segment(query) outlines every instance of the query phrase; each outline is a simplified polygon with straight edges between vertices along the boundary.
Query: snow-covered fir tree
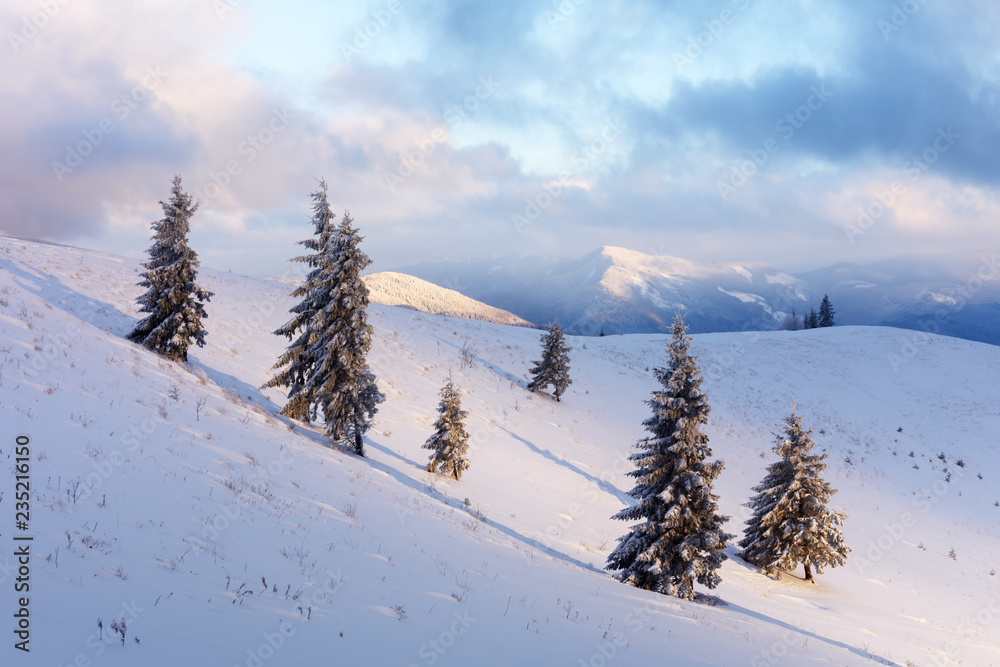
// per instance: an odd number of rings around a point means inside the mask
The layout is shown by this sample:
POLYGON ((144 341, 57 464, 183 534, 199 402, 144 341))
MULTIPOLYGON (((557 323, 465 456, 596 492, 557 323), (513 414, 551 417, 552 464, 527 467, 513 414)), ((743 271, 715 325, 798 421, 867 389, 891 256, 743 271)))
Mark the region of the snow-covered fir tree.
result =
POLYGON ((819 318, 817 313, 814 309, 810 309, 808 315, 804 316, 804 329, 811 329, 818 328, 819 324, 819 318))
POLYGON ((786 316, 781 325, 781 330, 792 331, 800 330, 802 326, 802 322, 798 317, 793 307, 791 314, 786 316))
POLYGON ((308 324, 314 337, 312 344, 305 353, 314 365, 306 380, 304 389, 315 403, 315 410, 324 417, 326 435, 334 440, 353 439, 354 452, 364 457, 362 436, 381 397, 367 367, 366 356, 372 345, 372 328, 367 322, 368 290, 359 274, 372 262, 360 248, 361 237, 353 226, 353 219, 346 211, 335 233, 329 237, 318 261, 324 272, 318 290, 327 296, 308 324), (360 415, 369 415, 365 421, 359 421, 360 415), (373 391, 379 398, 373 400, 373 391))
POLYGON ((314 315, 329 302, 331 293, 329 278, 333 257, 331 253, 337 248, 331 242, 336 233, 335 216, 332 212, 327 197, 327 185, 324 180, 320 180, 318 189, 309 195, 313 201, 313 213, 314 237, 298 242, 312 253, 291 259, 313 267, 301 285, 292 291, 292 297, 302 297, 301 301, 290 310, 292 317, 287 323, 273 333, 294 340, 273 366, 278 373, 261 387, 288 387, 287 402, 281 413, 291 418, 309 422, 313 416, 313 393, 306 383, 314 367, 314 359, 309 353, 317 341, 316 334, 310 325, 314 315))
POLYGON ((439 416, 434 425, 435 431, 422 447, 431 450, 428 471, 452 476, 459 481, 462 474, 470 465, 466 457, 469 437, 463 422, 469 414, 461 409, 460 392, 450 377, 441 391, 441 399, 438 410, 439 416))
POLYGON ((152 223, 153 243, 149 250, 150 259, 142 265, 146 268, 139 286, 147 288, 147 292, 137 299, 140 312, 148 313, 128 335, 128 339, 175 361, 186 361, 189 347, 193 343, 203 348, 206 332, 201 321, 207 316, 203 305, 213 294, 203 289, 196 281, 199 264, 196 253, 188 245, 187 237, 190 231, 190 219, 199 206, 182 188, 180 176, 174 176, 172 183, 172 196, 168 202, 160 202, 165 218, 152 223))
POLYGON ((559 401, 560 397, 572 382, 569 376, 569 352, 573 349, 565 345, 564 332, 557 322, 553 322, 548 327, 548 332, 543 343, 542 358, 530 372, 534 376, 527 386, 530 391, 544 390, 547 386, 552 385, 554 397, 559 401))
POLYGON ((647 402, 654 414, 643 423, 652 436, 638 441, 636 452, 629 457, 638 467, 628 474, 638 479, 636 485, 628 494, 639 502, 612 517, 626 521, 641 521, 623 536, 609 558, 606 569, 616 571, 616 578, 633 586, 686 599, 695 598, 695 582, 713 589, 722 579, 716 572, 724 560, 727 543, 733 536, 724 532, 722 526, 730 518, 719 514, 713 484, 723 468, 723 462, 705 460, 712 455, 707 436, 700 431, 710 411, 707 397, 701 390, 702 378, 695 358, 689 354, 691 339, 686 336, 687 328, 679 313, 672 327, 673 339, 669 346, 669 364, 666 369, 656 368, 655 375, 662 386, 647 402))
POLYGON ((752 490, 757 494, 746 504, 754 513, 747 521, 743 539, 738 543, 742 550, 741 557, 769 572, 790 571, 803 563, 806 581, 813 581, 812 567, 821 573, 824 566, 836 567, 844 564, 851 549, 846 545, 840 528, 847 515, 830 510, 826 504, 836 491, 819 475, 827 466, 823 462, 829 454, 815 455, 809 454, 815 444, 810 437, 812 431, 804 430, 801 418, 794 409, 784 421, 784 434, 779 436, 773 450, 781 458, 768 466, 764 480, 752 490))
POLYGON ((835 324, 834 319, 835 311, 827 295, 824 295, 820 305, 818 325, 820 327, 833 327, 835 324))

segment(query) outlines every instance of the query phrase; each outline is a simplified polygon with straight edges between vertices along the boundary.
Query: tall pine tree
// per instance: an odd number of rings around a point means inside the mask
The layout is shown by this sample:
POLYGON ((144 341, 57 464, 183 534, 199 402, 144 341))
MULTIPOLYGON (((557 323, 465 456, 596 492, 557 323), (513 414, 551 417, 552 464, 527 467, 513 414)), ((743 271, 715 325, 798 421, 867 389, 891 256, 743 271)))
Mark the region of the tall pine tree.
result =
POLYGON ((767 474, 762 482, 754 488, 755 496, 746 504, 753 512, 740 543, 741 557, 769 572, 781 570, 792 571, 801 562, 804 566, 806 580, 813 582, 812 567, 821 573, 823 566, 835 567, 844 564, 851 549, 846 545, 840 527, 847 515, 827 509, 827 502, 836 491, 819 476, 827 466, 823 461, 829 454, 813 455, 809 453, 815 444, 809 436, 812 432, 803 429, 802 420, 794 410, 784 421, 784 435, 780 437, 772 450, 782 458, 767 467, 767 474))
POLYGON ((273 366, 278 373, 261 387, 288 387, 287 402, 281 413, 291 418, 308 422, 315 416, 313 408, 314 398, 311 390, 307 385, 307 380, 313 371, 315 360, 309 353, 317 341, 317 336, 311 325, 312 319, 329 301, 331 291, 329 277, 333 260, 331 253, 337 246, 331 242, 336 234, 335 216, 332 212, 327 197, 327 184, 320 179, 319 189, 312 193, 314 237, 298 242, 313 253, 296 257, 292 261, 305 263, 312 268, 301 285, 292 291, 292 296, 303 299, 289 311, 294 315, 287 323, 273 333, 294 340, 273 366))
POLYGON ((308 324, 315 339, 305 353, 313 363, 313 368, 306 380, 304 389, 315 402, 317 412, 323 414, 326 435, 334 440, 353 439, 354 452, 364 457, 363 437, 377 404, 384 400, 364 359, 372 344, 372 328, 367 322, 368 290, 359 274, 372 262, 359 246, 362 238, 354 228, 351 216, 346 211, 335 233, 329 237, 318 261, 324 272, 319 291, 326 295, 322 306, 315 313, 308 324))
POLYGON ((422 447, 431 450, 428 471, 452 476, 459 481, 462 474, 470 465, 465 457, 468 449, 468 434, 464 426, 464 420, 469 414, 461 409, 460 392, 450 377, 442 389, 439 410, 439 416, 434 426, 435 432, 422 447))
POLYGON ((686 336, 687 329, 679 313, 672 327, 673 339, 669 346, 669 366, 665 369, 655 368, 655 375, 662 386, 647 402, 654 414, 643 423, 652 436, 638 441, 636 452, 629 456, 638 468, 630 473, 638 482, 628 494, 639 501, 615 515, 615 519, 640 522, 632 527, 609 557, 606 569, 618 571, 616 578, 633 586, 686 599, 694 599, 694 582, 713 588, 722 580, 716 572, 725 558, 726 541, 734 537, 721 529, 729 517, 719 514, 713 484, 723 468, 723 462, 705 460, 712 455, 707 436, 700 431, 710 411, 706 396, 700 389, 702 382, 696 358, 689 355, 691 339, 686 336))
POLYGON ((544 389, 549 385, 553 386, 553 393, 557 401, 572 381, 569 376, 569 358, 568 353, 573 349, 565 345, 564 332, 557 322, 552 322, 548 328, 548 332, 543 344, 542 358, 531 371, 534 377, 526 387, 531 391, 544 389))
POLYGON ((186 361, 189 347, 193 343, 203 348, 206 333, 201 320, 207 317, 203 303, 209 301, 212 293, 205 290, 195 281, 199 264, 196 252, 189 248, 187 238, 190 231, 190 219, 199 206, 182 189, 180 176, 174 176, 172 183, 172 196, 168 202, 160 202, 165 218, 152 223, 153 243, 149 250, 150 259, 142 265, 148 270, 140 275, 143 279, 138 285, 147 288, 147 292, 137 299, 140 312, 149 313, 128 335, 128 339, 175 361, 186 361))
POLYGON ((835 311, 827 295, 824 295, 820 305, 818 327, 833 327, 835 324, 834 319, 835 311))

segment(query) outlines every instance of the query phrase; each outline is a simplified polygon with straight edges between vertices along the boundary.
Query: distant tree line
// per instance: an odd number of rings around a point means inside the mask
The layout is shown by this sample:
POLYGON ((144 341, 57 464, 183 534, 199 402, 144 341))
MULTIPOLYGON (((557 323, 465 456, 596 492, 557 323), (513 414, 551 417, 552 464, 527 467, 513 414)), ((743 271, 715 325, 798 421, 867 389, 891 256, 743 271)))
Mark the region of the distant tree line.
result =
POLYGON ((831 327, 835 326, 835 311, 827 295, 823 296, 818 312, 814 309, 810 309, 809 313, 804 313, 801 318, 797 315, 794 309, 785 319, 782 323, 781 330, 792 330, 809 329, 831 327))

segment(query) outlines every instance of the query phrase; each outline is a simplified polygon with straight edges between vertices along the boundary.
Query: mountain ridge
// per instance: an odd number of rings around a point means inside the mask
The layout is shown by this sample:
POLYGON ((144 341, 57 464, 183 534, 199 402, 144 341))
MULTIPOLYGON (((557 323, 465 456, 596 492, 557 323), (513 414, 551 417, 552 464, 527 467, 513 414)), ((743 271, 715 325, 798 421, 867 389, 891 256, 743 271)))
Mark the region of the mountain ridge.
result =
POLYGON ((927 261, 887 260, 867 265, 844 262, 816 270, 793 274, 761 261, 733 260, 704 264, 676 257, 654 255, 607 245, 575 259, 554 262, 526 271, 523 258, 515 259, 507 271, 501 258, 491 258, 491 271, 503 277, 491 290, 489 278, 477 273, 476 262, 426 263, 398 269, 431 282, 441 281, 474 298, 540 324, 556 319, 571 333, 581 335, 629 333, 666 333, 676 311, 687 314, 692 332, 771 330, 781 327, 793 310, 798 317, 818 307, 823 296, 828 294, 837 312, 836 323, 895 327, 923 330, 1000 345, 1000 329, 993 327, 992 304, 1000 304, 1000 275, 995 258, 986 258, 966 276, 927 261), (986 324, 976 318, 987 312, 986 324), (928 314, 937 320, 928 326, 928 314))

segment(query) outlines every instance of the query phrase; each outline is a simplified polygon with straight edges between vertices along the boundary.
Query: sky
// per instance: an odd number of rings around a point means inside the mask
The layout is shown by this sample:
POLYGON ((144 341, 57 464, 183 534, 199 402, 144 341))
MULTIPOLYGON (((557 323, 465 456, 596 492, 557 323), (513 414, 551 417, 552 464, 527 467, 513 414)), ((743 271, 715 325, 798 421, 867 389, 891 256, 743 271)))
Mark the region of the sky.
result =
POLYGON ((965 266, 1000 248, 1000 5, 993 0, 714 0, 705 2, 552 0, 493 3, 456 0, 292 1, 238 0, 5 0, 0 7, 0 232, 142 257, 175 173, 199 203, 189 240, 206 266, 254 275, 283 275, 311 232, 309 195, 324 178, 335 211, 350 210, 377 271, 433 260, 505 255, 579 256, 606 244, 707 263, 737 259, 770 262, 792 272, 907 256, 965 266))

